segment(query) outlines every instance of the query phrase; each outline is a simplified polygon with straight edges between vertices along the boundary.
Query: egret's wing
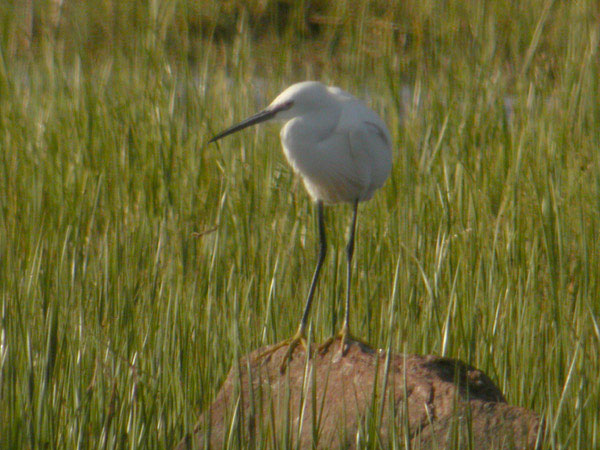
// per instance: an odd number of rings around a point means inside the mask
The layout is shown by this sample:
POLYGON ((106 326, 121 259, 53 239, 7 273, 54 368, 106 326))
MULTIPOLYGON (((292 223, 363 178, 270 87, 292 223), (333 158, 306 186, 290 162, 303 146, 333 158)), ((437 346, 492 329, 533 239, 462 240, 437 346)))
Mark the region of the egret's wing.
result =
POLYGON ((363 200, 370 199, 375 190, 382 186, 389 175, 391 168, 391 138, 386 126, 376 113, 369 109, 357 100, 350 100, 342 115, 338 129, 338 133, 347 134, 349 144, 348 148, 358 177, 363 187, 358 199, 363 200))
POLYGON ((353 95, 337 87, 328 87, 329 91, 345 104, 339 124, 340 129, 347 128, 352 129, 364 126, 371 127, 381 138, 386 146, 390 148, 392 143, 390 134, 385 124, 378 114, 369 108, 360 100, 353 95))
POLYGON ((369 167, 369 183, 364 194, 364 200, 370 198, 375 190, 382 186, 389 175, 391 170, 391 140, 389 134, 385 125, 372 121, 365 121, 359 126, 354 128, 351 134, 351 151, 357 163, 363 164, 369 167))
POLYGON ((368 120, 363 121, 364 126, 373 136, 377 136, 380 140, 379 144, 389 148, 391 145, 391 138, 386 126, 382 122, 381 120, 374 121, 368 120))
POLYGON ((320 184, 328 193, 327 197, 340 201, 351 202, 357 200, 363 201, 369 199, 377 188, 381 187, 389 175, 391 167, 391 139, 387 128, 381 119, 373 112, 356 99, 349 97, 346 101, 338 125, 332 134, 319 143, 319 161, 312 173, 318 173, 320 184))
POLYGON ((353 146, 351 132, 338 130, 318 144, 319 161, 312 172, 316 177, 315 184, 319 185, 322 194, 332 202, 344 201, 349 202, 362 198, 362 193, 370 183, 369 166, 362 163, 350 149, 353 146))

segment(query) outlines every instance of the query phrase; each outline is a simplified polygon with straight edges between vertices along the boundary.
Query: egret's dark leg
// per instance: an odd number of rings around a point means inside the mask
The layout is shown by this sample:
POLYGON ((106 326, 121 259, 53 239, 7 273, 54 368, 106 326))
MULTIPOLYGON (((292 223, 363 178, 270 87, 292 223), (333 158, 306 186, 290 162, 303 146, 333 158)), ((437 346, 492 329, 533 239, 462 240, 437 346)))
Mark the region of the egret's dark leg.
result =
POLYGON ((341 333, 342 341, 342 354, 345 354, 347 350, 346 346, 347 340, 351 337, 349 329, 349 316, 350 304, 351 286, 352 264, 352 259, 354 252, 354 244, 357 219, 358 205, 358 200, 355 200, 353 207, 353 216, 350 228, 348 241, 346 249, 347 263, 347 276, 346 297, 344 321, 341 333))
POLYGON ((353 203, 353 216, 349 231, 348 243, 346 248, 347 264, 347 279, 344 321, 341 329, 339 333, 328 339, 319 347, 319 352, 323 354, 327 352, 331 344, 338 338, 341 340, 341 352, 342 356, 345 355, 348 349, 350 341, 358 343, 367 348, 367 344, 353 337, 350 332, 349 325, 349 316, 351 291, 352 259, 354 251, 354 245, 357 222, 358 200, 353 203))
POLYGON ((324 223, 323 202, 318 200, 317 207, 319 238, 319 251, 317 263, 309 290, 304 310, 297 332, 292 338, 274 346, 265 352, 262 356, 271 353, 285 345, 289 346, 283 358, 280 368, 281 373, 285 372, 286 367, 296 347, 301 343, 305 346, 305 339, 306 329, 314 295, 319 276, 327 251, 326 238, 324 223))
POLYGON ((325 229, 324 226, 323 202, 318 200, 317 205, 318 220, 319 236, 319 251, 317 264, 313 276, 306 302, 304 312, 297 332, 303 335, 306 328, 314 294, 318 280, 321 268, 325 258, 327 249, 325 229))

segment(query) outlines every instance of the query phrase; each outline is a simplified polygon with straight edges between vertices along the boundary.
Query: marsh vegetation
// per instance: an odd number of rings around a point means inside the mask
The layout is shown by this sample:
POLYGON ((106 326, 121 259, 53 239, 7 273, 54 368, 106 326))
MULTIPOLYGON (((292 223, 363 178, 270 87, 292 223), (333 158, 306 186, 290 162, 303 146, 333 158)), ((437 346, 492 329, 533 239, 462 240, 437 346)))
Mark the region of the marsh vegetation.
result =
MULTIPOLYGON (((600 111, 599 8, 597 2, 524 1, 290 2, 78 1, 22 3, 12 0, 0 7, 0 448, 170 448, 191 429, 201 409, 209 404, 238 355, 291 336, 297 324, 316 258, 317 231, 308 194, 284 160, 275 126, 237 134, 218 146, 205 146, 211 134, 260 109, 292 82, 313 78, 339 86, 362 98, 386 120, 394 141, 394 169, 389 181, 360 211, 352 322, 354 332, 374 345, 402 352, 456 357, 485 371, 501 388, 510 403, 533 409, 544 417, 550 449, 600 448, 600 111)), ((343 248, 351 207, 337 206, 326 209, 330 248, 313 306, 310 333, 320 342, 337 330, 342 320, 345 270, 343 248)))

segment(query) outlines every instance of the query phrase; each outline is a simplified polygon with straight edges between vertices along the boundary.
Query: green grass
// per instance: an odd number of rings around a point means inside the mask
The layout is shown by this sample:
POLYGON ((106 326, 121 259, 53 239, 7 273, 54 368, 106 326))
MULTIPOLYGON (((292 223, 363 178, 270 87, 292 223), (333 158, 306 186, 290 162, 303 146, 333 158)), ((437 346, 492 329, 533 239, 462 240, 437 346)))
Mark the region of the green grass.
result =
MULTIPOLYGON (((291 336, 297 324, 317 253, 317 232, 311 202, 281 154, 277 127, 269 125, 237 134, 213 146, 205 145, 210 135, 257 110, 293 81, 315 78, 341 86, 364 98, 386 119, 395 142, 392 179, 360 210, 352 320, 355 333, 374 344, 400 351, 441 354, 465 360, 488 373, 512 403, 535 410, 545 418, 550 449, 600 448, 600 115, 598 6, 591 2, 406 2, 394 7, 385 2, 315 2, 284 8, 276 3, 225 3, 128 3, 121 9, 99 0, 88 4, 65 1, 57 29, 48 24, 46 4, 37 5, 33 39, 28 43, 17 28, 18 1, 1 7, 0 60, 0 439, 1 448, 171 448, 190 428, 210 402, 237 356, 291 336)), ((322 341, 340 326, 345 273, 343 245, 351 208, 336 205, 326 210, 330 247, 311 318, 315 341, 322 341)))

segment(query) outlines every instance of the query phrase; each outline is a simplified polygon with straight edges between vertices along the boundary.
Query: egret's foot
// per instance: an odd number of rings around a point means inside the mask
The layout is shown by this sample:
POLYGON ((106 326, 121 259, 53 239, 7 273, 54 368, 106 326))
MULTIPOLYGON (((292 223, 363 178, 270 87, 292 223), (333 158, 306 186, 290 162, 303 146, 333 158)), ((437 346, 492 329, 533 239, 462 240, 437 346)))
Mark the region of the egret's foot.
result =
POLYGON ((306 352, 309 352, 308 347, 306 339, 302 333, 297 333, 291 338, 283 341, 279 343, 272 346, 260 355, 259 358, 262 358, 270 355, 284 346, 289 346, 285 354, 282 359, 282 362, 280 366, 280 373, 285 373, 288 363, 291 359, 294 351, 298 345, 302 345, 306 352))
POLYGON ((293 353, 296 347, 301 343, 305 350, 308 354, 308 346, 305 339, 302 335, 297 335, 290 340, 287 351, 283 357, 280 367, 280 373, 284 374, 287 368, 288 363, 292 358, 293 353))
POLYGON ((369 344, 360 339, 353 336, 345 326, 338 334, 333 336, 329 338, 322 344, 318 348, 319 353, 322 355, 328 352, 329 348, 338 338, 341 342, 340 348, 340 352, 342 357, 346 355, 351 345, 357 344, 364 350, 371 348, 369 344))

